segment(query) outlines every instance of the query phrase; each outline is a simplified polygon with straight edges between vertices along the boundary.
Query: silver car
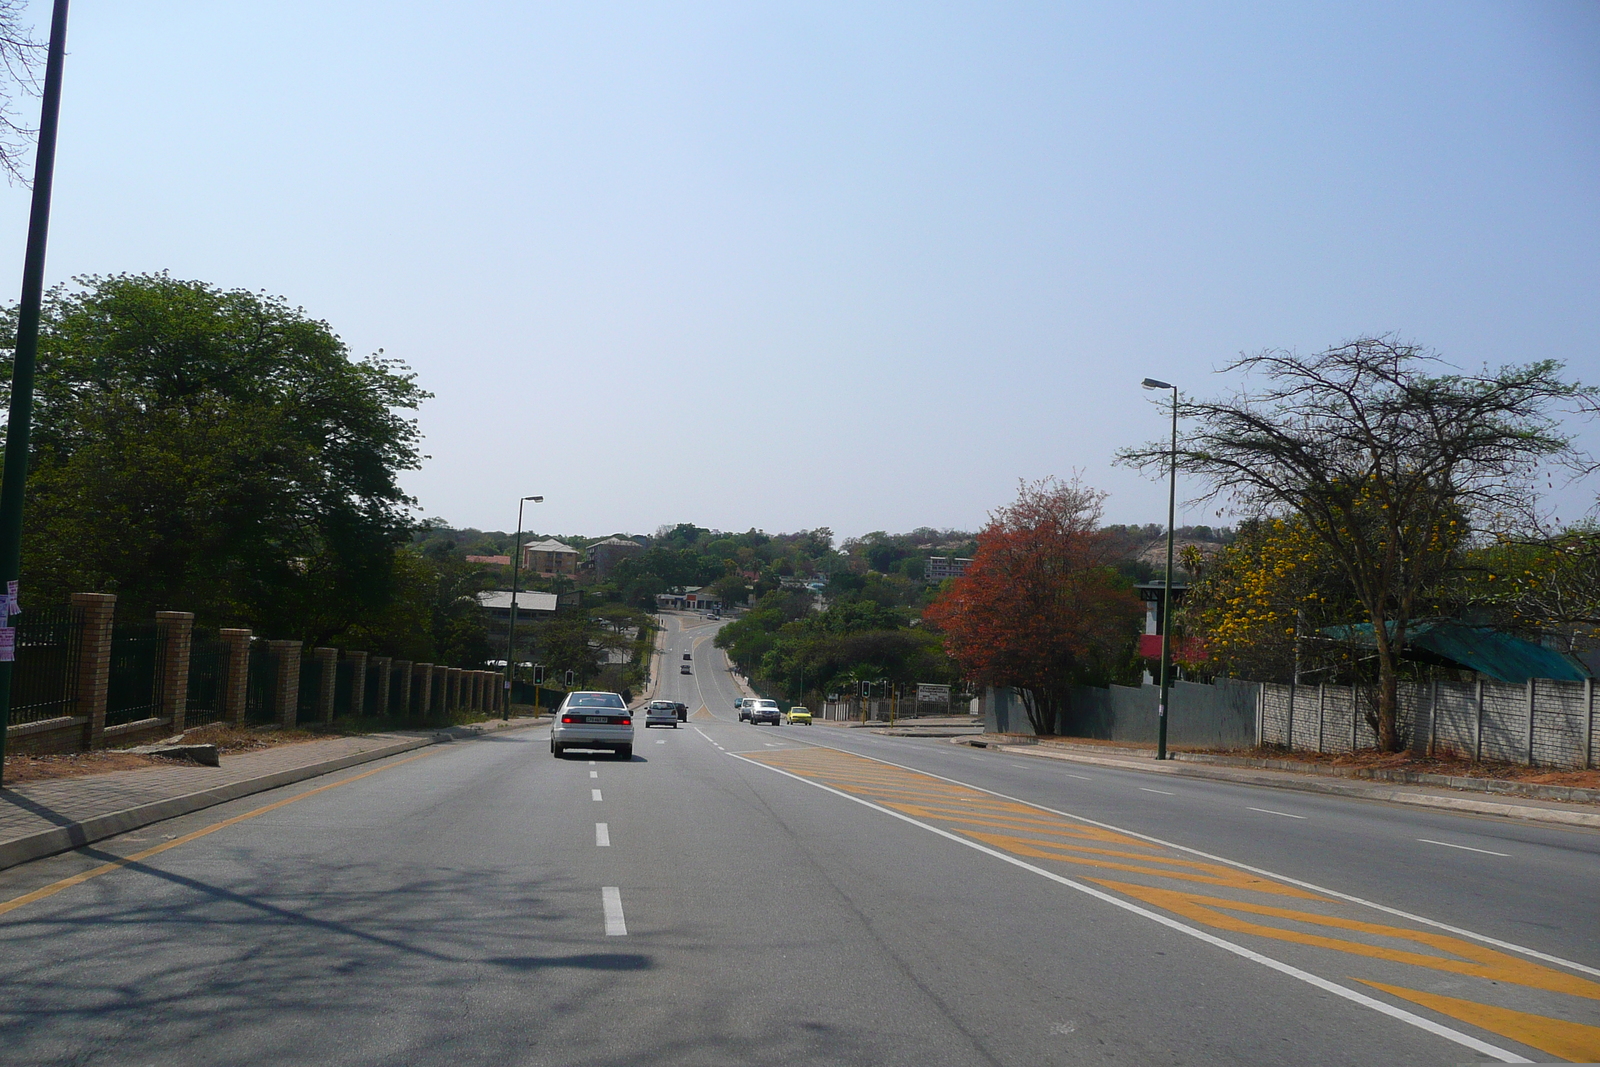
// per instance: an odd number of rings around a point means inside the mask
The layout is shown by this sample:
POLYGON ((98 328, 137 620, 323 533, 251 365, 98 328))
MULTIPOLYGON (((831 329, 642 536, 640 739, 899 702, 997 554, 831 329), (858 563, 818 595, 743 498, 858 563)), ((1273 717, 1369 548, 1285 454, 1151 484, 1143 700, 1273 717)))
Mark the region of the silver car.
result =
POLYGON ((551 753, 560 757, 568 748, 612 750, 621 759, 631 759, 634 734, 632 715, 620 694, 608 692, 580 691, 569 693, 556 713, 551 736, 551 753))
POLYGON ((646 709, 646 728, 659 725, 677 728, 679 721, 678 706, 676 702, 661 700, 653 700, 646 709))

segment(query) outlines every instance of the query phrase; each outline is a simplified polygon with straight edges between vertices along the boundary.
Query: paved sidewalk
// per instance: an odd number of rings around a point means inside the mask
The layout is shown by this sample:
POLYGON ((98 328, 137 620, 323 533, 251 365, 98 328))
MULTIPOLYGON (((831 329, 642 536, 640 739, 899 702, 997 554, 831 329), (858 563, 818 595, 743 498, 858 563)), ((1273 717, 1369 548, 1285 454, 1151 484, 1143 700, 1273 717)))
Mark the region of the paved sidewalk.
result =
POLYGON ((222 755, 220 768, 178 764, 30 782, 0 790, 0 869, 81 846, 97 840, 234 799, 444 741, 464 739, 505 729, 527 727, 549 721, 547 716, 499 720, 436 731, 411 731, 343 737, 280 745, 255 751, 222 755))
MULTIPOLYGON (((1024 744, 997 743, 992 737, 980 740, 985 747, 1011 755, 1024 755, 1149 773, 1198 778, 1415 805, 1463 813, 1490 815, 1572 826, 1600 829, 1600 808, 1593 804, 1565 803, 1522 797, 1493 798, 1470 794, 1458 788, 1393 784, 1359 778, 1331 777, 1286 770, 1215 765, 1178 759, 1156 762, 1152 750, 1107 750, 1107 746, 1077 745, 1056 742, 1024 744)), ((971 743, 966 737, 957 743, 971 743)))

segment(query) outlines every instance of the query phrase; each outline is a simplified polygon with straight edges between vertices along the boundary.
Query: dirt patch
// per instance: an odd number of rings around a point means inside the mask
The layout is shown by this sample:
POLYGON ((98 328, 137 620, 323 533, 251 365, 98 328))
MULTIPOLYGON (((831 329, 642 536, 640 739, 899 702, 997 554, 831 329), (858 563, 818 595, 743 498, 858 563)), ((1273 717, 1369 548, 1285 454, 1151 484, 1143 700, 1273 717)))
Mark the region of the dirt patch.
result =
POLYGON ((1383 753, 1373 750, 1335 755, 1326 755, 1264 747, 1230 752, 1224 754, 1362 770, 1397 770, 1421 773, 1511 781, 1530 784, 1600 789, 1600 770, 1560 770, 1484 761, 1476 762, 1464 759, 1418 757, 1407 753, 1383 753))
MULTIPOLYGON (((67 778, 156 766, 193 765, 189 760, 172 760, 144 754, 105 749, 88 752, 36 755, 29 754, 7 755, 4 762, 4 781, 6 785, 45 780, 67 778)), ((333 735, 298 729, 255 729, 224 724, 213 724, 186 731, 182 737, 186 743, 214 743, 223 755, 316 740, 333 735)))
POLYGON ((66 778, 146 767, 154 765, 168 765, 171 761, 158 760, 151 756, 106 750, 101 751, 48 755, 27 755, 7 756, 4 765, 4 779, 7 786, 34 781, 66 778))

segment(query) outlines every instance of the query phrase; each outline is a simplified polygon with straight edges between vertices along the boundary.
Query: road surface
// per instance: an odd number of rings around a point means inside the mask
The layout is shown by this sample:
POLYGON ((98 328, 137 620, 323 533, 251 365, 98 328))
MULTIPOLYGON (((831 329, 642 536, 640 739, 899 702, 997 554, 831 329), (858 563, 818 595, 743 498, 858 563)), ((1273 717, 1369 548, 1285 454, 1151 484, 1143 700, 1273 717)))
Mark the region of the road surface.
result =
POLYGON ((1110 770, 831 727, 755 727, 735 721, 735 688, 704 619, 670 615, 662 695, 692 709, 681 729, 638 730, 634 759, 550 757, 547 728, 443 745, 209 810, 0 874, 0 1015, 6 1064, 908 1064, 1439 1064, 1600 1058, 1600 834, 1330 797, 1110 770), (682 650, 693 651, 694 674, 677 673, 682 650))

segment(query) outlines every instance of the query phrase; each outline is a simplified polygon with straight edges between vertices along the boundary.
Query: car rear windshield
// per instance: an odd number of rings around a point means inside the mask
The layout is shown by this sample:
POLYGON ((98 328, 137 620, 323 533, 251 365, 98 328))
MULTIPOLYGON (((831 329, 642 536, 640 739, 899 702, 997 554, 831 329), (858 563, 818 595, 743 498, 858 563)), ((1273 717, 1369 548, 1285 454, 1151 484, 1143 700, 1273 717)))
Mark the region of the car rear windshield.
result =
POLYGON ((776 702, 769 700, 759 700, 755 703, 755 707, 765 710, 778 708, 776 702))
POLYGON ((658 701, 653 701, 650 706, 650 710, 675 710, 675 706, 672 702, 658 701))
POLYGON ((583 692, 571 694, 567 700, 567 705, 570 707, 626 709, 626 704, 619 695, 612 693, 583 692))

